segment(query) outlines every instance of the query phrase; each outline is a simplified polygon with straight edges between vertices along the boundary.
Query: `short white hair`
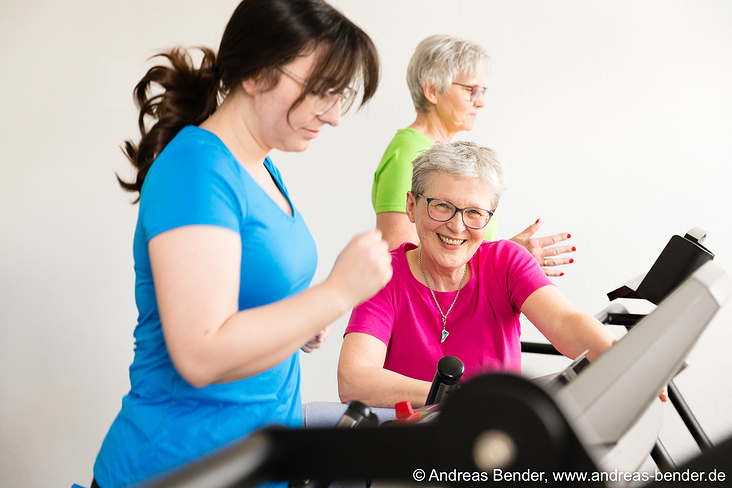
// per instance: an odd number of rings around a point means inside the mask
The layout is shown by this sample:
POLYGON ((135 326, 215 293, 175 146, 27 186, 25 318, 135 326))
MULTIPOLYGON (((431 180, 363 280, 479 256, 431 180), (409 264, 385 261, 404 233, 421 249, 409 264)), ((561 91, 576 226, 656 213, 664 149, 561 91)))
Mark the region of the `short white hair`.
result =
POLYGON ((449 89, 454 79, 461 76, 471 78, 477 74, 482 66, 488 71, 490 64, 490 58, 486 50, 478 43, 447 35, 432 35, 419 43, 410 61, 407 71, 407 82, 415 108, 418 112, 426 114, 432 105, 424 96, 423 87, 425 83, 431 84, 439 94, 443 94, 449 89))
POLYGON ((428 187, 434 174, 438 172, 444 172, 461 179, 469 179, 482 182, 490 194, 492 208, 488 210, 495 210, 502 195, 508 186, 507 177, 502 164, 493 150, 468 141, 459 141, 448 143, 437 143, 413 161, 412 194, 424 194, 428 187))

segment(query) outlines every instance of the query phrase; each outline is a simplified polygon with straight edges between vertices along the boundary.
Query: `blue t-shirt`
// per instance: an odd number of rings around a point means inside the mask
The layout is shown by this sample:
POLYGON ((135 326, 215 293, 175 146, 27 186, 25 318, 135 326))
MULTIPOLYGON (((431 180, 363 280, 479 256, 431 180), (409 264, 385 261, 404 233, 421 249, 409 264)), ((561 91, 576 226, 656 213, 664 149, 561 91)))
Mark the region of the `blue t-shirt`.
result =
POLYGON ((242 310, 275 302, 307 289, 316 270, 317 256, 315 243, 301 216, 293 206, 278 171, 268 156, 263 163, 292 208, 293 217, 284 212, 250 176, 215 134, 190 125, 180 131, 156 159, 144 181, 133 248, 136 274, 135 295, 139 315, 135 333, 135 354, 130 370, 131 391, 123 398, 122 408, 105 439, 94 467, 95 480, 104 488, 120 488, 162 473, 215 450, 269 424, 276 423, 291 427, 301 427, 300 368, 297 352, 276 366, 256 376, 239 381, 196 388, 187 383, 174 368, 163 338, 149 258, 148 241, 162 232, 185 225, 215 225, 239 232, 242 244, 239 305, 242 310))

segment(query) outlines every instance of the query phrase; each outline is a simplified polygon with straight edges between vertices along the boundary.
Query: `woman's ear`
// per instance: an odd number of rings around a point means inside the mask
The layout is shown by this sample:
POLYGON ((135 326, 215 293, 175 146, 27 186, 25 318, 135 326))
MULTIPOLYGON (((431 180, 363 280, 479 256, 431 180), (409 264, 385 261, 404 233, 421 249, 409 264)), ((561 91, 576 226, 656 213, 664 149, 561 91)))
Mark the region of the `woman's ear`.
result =
POLYGON ((406 213, 411 223, 415 223, 416 200, 416 196, 410 191, 408 191, 407 194, 406 209, 406 213))
POLYGON ((246 78, 241 81, 241 85, 245 93, 251 96, 257 93, 258 89, 258 83, 256 78, 246 78))
POLYGON ((431 103, 437 105, 437 92, 433 85, 428 81, 426 81, 423 86, 423 93, 426 99, 431 103))

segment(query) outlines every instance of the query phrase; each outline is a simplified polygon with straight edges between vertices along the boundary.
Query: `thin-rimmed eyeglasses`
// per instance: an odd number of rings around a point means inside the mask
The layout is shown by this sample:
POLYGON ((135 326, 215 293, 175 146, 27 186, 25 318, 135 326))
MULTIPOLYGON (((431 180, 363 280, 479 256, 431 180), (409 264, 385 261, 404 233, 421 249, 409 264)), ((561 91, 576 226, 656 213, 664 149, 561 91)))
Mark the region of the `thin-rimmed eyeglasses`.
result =
MULTIPOLYGON (((320 94, 315 94, 312 109, 316 115, 322 115, 331 109, 339 99, 341 102, 341 115, 343 115, 350 107, 355 99, 358 91, 350 87, 347 87, 338 93, 335 89, 329 89, 320 94)), ((307 82, 303 79, 283 67, 276 68, 289 77, 303 86, 307 86, 307 82)))
POLYGON ((460 83, 456 82, 452 82, 452 84, 458 85, 462 87, 466 88, 470 90, 470 102, 474 102, 478 99, 479 95, 484 95, 487 91, 488 87, 481 87, 477 85, 467 85, 460 83))

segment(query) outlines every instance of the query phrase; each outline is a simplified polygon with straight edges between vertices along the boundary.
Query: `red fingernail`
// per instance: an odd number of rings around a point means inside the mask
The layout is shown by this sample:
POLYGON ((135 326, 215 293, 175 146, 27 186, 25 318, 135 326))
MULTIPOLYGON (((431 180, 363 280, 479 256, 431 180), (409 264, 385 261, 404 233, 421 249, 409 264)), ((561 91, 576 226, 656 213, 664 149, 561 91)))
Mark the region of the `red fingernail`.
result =
POLYGON ((564 276, 564 272, 561 272, 560 276, 564 276))
POLYGON ((574 262, 574 259, 570 259, 569 264, 570 262, 570 264, 574 262))
POLYGON ((576 251, 576 247, 574 245, 572 248, 572 251, 576 251))
POLYGON ((535 223, 535 224, 539 222, 540 219, 537 219, 535 223))
POLYGON ((571 234, 567 234, 567 239, 571 238, 571 234))

